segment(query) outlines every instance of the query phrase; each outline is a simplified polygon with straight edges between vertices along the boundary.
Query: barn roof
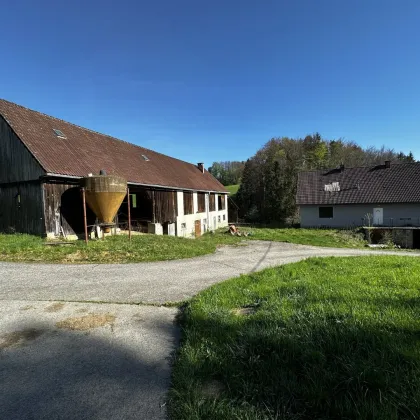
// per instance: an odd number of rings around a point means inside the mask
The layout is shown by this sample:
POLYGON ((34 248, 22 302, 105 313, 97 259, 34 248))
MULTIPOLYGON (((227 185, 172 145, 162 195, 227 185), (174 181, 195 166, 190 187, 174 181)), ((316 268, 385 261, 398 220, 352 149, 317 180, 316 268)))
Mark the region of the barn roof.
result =
POLYGON ((197 166, 136 145, 76 125, 4 100, 0 100, 0 114, 7 122, 45 171, 49 174, 60 175, 72 177, 82 177, 90 173, 98 173, 102 168, 111 174, 116 174, 125 178, 128 182, 148 185, 207 191, 227 192, 224 186, 207 171, 202 172, 197 166))
POLYGON ((382 165, 367 167, 346 168, 329 170, 301 172, 298 179, 297 200, 297 205, 317 205, 389 203, 420 203, 420 163, 397 163, 399 164, 382 165))

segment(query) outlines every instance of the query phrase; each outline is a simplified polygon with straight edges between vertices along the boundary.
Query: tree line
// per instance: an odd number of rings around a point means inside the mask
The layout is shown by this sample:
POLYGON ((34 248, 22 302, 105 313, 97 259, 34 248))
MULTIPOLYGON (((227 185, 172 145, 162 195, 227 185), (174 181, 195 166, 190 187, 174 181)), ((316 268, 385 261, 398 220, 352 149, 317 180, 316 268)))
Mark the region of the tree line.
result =
POLYGON ((245 162, 235 161, 226 161, 224 162, 214 162, 210 168, 208 169, 210 173, 224 185, 234 185, 239 184, 241 179, 243 170, 244 168, 245 162))
POLYGON ((343 164, 347 167, 370 166, 382 164, 386 159, 395 162, 415 162, 413 153, 405 154, 385 147, 379 148, 373 147, 363 148, 355 143, 347 141, 323 139, 319 133, 315 133, 304 138, 294 139, 286 137, 274 138, 269 141, 252 157, 245 162, 215 162, 209 170, 223 185, 240 184, 239 191, 233 199, 239 208, 239 217, 244 218, 248 221, 281 224, 297 222, 297 209, 295 200, 297 184, 297 176, 300 170, 331 169, 343 164))

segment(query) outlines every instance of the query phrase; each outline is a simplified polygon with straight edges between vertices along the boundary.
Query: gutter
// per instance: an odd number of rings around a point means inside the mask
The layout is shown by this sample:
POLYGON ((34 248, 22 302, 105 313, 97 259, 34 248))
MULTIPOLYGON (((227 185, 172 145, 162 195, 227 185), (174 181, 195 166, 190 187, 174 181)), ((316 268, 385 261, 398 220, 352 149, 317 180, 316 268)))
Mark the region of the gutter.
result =
MULTIPOLYGON (((164 189, 168 189, 180 191, 191 191, 195 192, 196 191, 201 192, 216 193, 229 194, 227 191, 209 190, 198 189, 184 188, 169 186, 154 184, 149 184, 139 183, 127 181, 127 184, 138 186, 158 188, 164 189)), ((52 177, 65 178, 77 179, 81 179, 84 177, 77 176, 73 176, 65 175, 50 173, 46 173, 46 176, 52 177)))

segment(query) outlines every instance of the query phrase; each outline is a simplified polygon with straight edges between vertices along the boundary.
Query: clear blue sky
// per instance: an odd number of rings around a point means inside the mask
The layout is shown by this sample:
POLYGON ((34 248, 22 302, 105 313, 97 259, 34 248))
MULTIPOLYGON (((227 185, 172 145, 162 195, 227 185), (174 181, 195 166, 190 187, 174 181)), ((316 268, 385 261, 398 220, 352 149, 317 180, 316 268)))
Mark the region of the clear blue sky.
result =
POLYGON ((278 1, 216 0, 175 0, 136 1, 132 0, 10 1, 2 0, 1 26, 0 97, 191 162, 204 161, 207 166, 216 160, 241 160, 253 155, 269 138, 277 136, 301 136, 318 131, 323 137, 352 139, 362 145, 388 146, 406 152, 412 150, 420 160, 420 0, 296 0, 278 1))

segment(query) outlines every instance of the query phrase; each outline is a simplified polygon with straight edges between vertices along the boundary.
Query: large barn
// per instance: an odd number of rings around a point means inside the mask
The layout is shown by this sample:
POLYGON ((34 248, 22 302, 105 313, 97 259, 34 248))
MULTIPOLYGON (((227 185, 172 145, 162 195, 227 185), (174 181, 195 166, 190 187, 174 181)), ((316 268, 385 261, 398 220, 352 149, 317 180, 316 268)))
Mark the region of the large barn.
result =
MULTIPOLYGON (((79 184, 81 178, 103 171, 126 178, 130 191, 130 208, 133 228, 143 232, 175 234, 179 236, 196 236, 206 231, 226 226, 228 222, 227 190, 204 167, 202 163, 194 165, 64 121, 4 100, 0 100, 0 231, 27 233, 51 237, 64 235, 68 237, 81 237, 84 231, 82 199, 79 184)), ((128 222, 127 196, 121 206, 117 216, 117 223, 123 227, 128 222)), ((88 210, 88 225, 95 225, 95 215, 88 210)))

